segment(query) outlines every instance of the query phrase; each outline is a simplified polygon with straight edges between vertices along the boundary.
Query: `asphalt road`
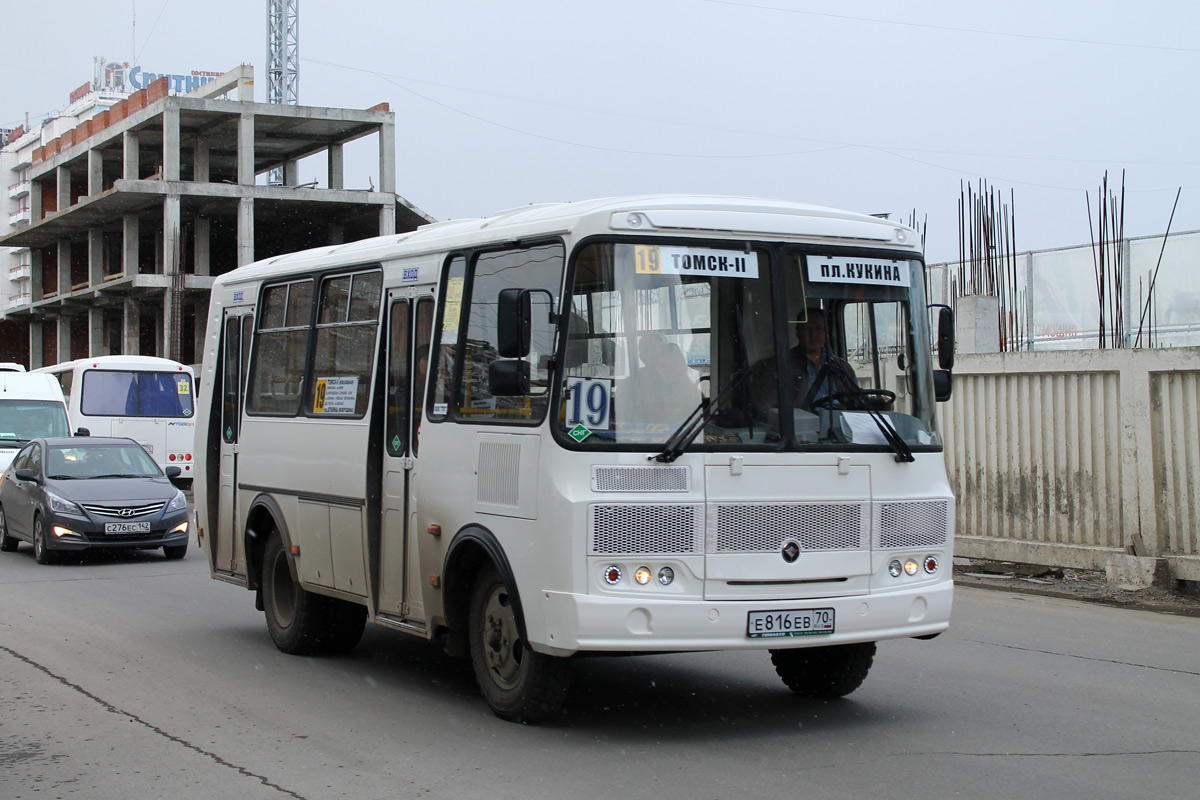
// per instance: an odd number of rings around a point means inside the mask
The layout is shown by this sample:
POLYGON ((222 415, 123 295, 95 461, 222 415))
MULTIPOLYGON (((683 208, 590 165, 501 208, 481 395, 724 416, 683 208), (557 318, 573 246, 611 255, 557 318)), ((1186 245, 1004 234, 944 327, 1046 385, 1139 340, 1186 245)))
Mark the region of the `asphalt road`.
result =
POLYGON ((26 798, 237 798, 488 798, 856 798, 894 796, 996 798, 1196 798, 1200 781, 1200 619, 977 589, 958 589, 952 631, 929 643, 910 640, 881 644, 873 672, 862 689, 841 702, 796 699, 777 679, 765 654, 719 653, 578 661, 572 696, 562 717, 541 726, 517 726, 493 717, 475 688, 468 664, 446 658, 435 645, 372 627, 354 654, 333 658, 293 658, 275 650, 249 592, 210 580, 200 552, 170 563, 157 552, 38 567, 28 546, 0 557, 0 798, 26 798))

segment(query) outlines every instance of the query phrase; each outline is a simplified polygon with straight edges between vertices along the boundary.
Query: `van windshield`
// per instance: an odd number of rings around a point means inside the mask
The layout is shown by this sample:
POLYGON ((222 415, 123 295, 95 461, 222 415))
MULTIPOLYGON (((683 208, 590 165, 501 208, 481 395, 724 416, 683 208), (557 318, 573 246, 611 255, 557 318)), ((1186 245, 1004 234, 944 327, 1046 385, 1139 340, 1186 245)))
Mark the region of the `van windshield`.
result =
POLYGON ((64 405, 60 402, 32 400, 0 400, 0 447, 9 448, 20 446, 35 438, 65 437, 70 435, 69 424, 64 405))
POLYGON ((118 370, 89 370, 84 373, 80 408, 83 415, 93 416, 190 418, 193 414, 191 377, 184 372, 161 372, 118 370))

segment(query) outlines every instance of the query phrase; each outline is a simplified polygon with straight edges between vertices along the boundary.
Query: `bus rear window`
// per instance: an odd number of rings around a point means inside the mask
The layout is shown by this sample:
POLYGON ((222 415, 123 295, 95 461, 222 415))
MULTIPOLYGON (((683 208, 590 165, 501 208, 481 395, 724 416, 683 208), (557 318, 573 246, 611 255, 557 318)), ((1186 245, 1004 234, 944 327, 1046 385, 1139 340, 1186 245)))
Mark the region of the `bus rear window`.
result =
POLYGON ((84 373, 81 403, 82 414, 90 416, 163 417, 190 418, 193 414, 191 378, 184 373, 106 370, 90 370, 84 373))

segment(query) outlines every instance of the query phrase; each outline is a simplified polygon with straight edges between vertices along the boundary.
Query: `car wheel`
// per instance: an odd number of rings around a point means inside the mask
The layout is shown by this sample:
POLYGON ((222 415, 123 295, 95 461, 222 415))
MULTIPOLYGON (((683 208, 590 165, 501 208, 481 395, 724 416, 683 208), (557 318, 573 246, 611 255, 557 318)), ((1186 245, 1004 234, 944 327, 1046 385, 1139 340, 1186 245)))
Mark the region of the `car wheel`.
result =
POLYGON ((771 659, 778 675, 791 690, 804 697, 825 699, 840 698, 856 690, 864 681, 872 665, 877 646, 874 642, 808 648, 770 650, 771 659))
POLYGON ((43 520, 40 514, 34 516, 33 525, 33 540, 35 560, 38 564, 44 565, 56 563, 57 559, 57 554, 51 551, 47 546, 46 537, 43 520))
POLYGON ((473 589, 470 603, 468 641, 472 664, 480 691, 497 717, 516 722, 536 722, 557 714, 565 700, 570 680, 569 662, 565 659, 535 652, 520 638, 516 615, 509 588, 497 569, 490 565, 480 571, 473 589))
POLYGON ((19 540, 9 535, 4 511, 2 506, 0 506, 0 551, 9 552, 16 551, 19 545, 19 540))
POLYGON ((182 559, 185 555, 189 546, 185 543, 185 544, 173 546, 163 546, 163 551, 166 558, 170 560, 175 560, 182 559))

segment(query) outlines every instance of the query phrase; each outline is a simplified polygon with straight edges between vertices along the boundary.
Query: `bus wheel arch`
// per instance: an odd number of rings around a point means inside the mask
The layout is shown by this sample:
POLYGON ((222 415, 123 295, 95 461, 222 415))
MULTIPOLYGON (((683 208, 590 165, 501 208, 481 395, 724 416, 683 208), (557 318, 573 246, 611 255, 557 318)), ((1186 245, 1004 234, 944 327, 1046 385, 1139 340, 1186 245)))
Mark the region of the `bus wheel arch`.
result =
POLYGON ((442 579, 443 589, 443 610, 447 629, 446 652, 454 657, 468 656, 467 632, 472 594, 479 573, 490 565, 494 566, 511 588, 516 626, 522 639, 528 638, 518 590, 510 564, 500 543, 491 531, 481 526, 469 525, 460 530, 452 539, 445 556, 442 579))
MULTIPOLYGON (((265 549, 272 532, 278 532, 285 551, 290 553, 292 542, 282 511, 274 499, 268 495, 259 495, 251 503, 247 514, 243 537, 243 550, 246 559, 247 581, 247 588, 261 591, 265 549)), ((293 559, 289 558, 288 562, 293 582, 298 579, 293 559)))

